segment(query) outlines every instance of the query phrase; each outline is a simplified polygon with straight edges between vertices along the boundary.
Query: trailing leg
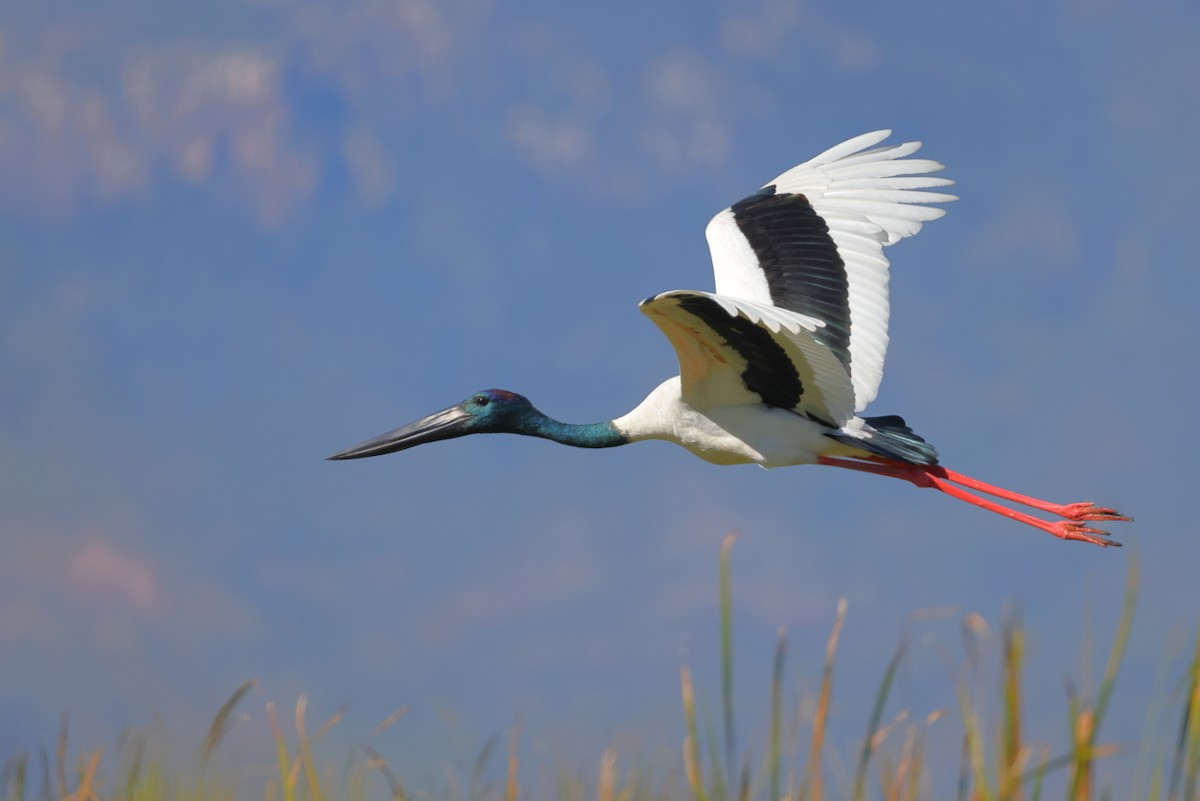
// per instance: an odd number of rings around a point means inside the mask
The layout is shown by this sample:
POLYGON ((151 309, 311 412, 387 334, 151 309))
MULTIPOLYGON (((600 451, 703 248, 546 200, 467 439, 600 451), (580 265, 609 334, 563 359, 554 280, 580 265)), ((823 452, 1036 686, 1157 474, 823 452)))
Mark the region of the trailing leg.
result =
POLYGON ((1112 509, 1099 507, 1092 503, 1058 504, 1027 496, 971 478, 936 465, 915 465, 887 459, 864 460, 821 457, 817 460, 821 464, 903 479, 919 487, 933 488, 951 496, 1025 524, 1041 529, 1061 539, 1083 541, 1102 546, 1120 546, 1118 542, 1098 538, 1110 536, 1109 532, 1086 525, 1085 521, 1105 520, 1114 521, 1131 520, 1112 509), (960 484, 990 495, 1064 517, 1063 521, 1046 521, 1008 507, 963 489, 955 484, 960 484))

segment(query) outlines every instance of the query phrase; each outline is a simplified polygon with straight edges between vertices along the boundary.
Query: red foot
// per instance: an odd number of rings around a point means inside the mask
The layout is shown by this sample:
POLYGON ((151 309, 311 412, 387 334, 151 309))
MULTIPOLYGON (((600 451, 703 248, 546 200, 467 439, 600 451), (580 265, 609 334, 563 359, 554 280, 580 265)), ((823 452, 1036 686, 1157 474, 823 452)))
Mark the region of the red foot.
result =
MULTIPOLYGON (((1107 537, 1111 536, 1109 532, 1084 525, 1080 522, 1074 521, 1057 521, 1048 523, 1043 529, 1061 539, 1083 541, 1103 547, 1121 547, 1121 543, 1113 540, 1100 539, 1097 537, 1107 537)), ((1127 518, 1107 518, 1111 519, 1129 519, 1127 518)))
POLYGON ((933 488, 951 496, 1045 531, 1060 539, 1083 541, 1103 547, 1121 546, 1119 542, 1099 538, 1110 536, 1108 531, 1084 525, 1084 521, 1132 521, 1112 508, 1100 507, 1091 502, 1058 504, 1013 492, 949 470, 940 466, 921 466, 880 458, 867 460, 835 458, 820 456, 818 463, 903 479, 919 487, 933 488), (1061 521, 1047 521, 1013 509, 965 490, 963 486, 1006 500, 1066 518, 1061 521))
POLYGON ((1071 520, 1088 521, 1116 521, 1131 522, 1133 518, 1123 515, 1111 508, 1099 507, 1093 502, 1080 502, 1063 505, 1060 515, 1071 520))

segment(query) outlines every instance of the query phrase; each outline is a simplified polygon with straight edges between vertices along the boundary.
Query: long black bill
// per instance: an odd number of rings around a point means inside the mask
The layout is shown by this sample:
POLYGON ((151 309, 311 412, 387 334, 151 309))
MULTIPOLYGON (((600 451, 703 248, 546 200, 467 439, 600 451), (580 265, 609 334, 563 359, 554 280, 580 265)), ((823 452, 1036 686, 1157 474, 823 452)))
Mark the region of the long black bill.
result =
POLYGON ((469 433, 465 425, 473 417, 458 405, 438 412, 379 436, 346 449, 327 457, 328 460, 344 460, 371 457, 390 453, 426 443, 453 438, 469 433))

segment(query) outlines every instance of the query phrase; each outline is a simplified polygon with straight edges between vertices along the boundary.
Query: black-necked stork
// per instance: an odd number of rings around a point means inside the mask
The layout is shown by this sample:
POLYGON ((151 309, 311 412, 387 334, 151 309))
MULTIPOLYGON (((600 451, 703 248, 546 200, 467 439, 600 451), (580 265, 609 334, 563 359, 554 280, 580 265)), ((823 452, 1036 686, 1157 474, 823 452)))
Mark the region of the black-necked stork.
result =
POLYGON ((752 463, 767 467, 817 463, 894 477, 937 490, 1069 540, 1118 545, 1089 522, 1131 520, 1114 510, 1086 503, 1055 504, 1006 490, 940 467, 935 449, 896 416, 858 416, 877 395, 888 341, 889 267, 884 248, 918 232, 925 222, 941 217, 945 210, 931 205, 957 199, 936 190, 953 182, 930 174, 943 169, 935 160, 907 158, 921 147, 919 141, 879 147, 891 132, 884 130, 857 136, 780 175, 761 189, 717 214, 705 229, 715 271, 715 293, 693 290, 670 291, 644 300, 639 308, 662 330, 676 351, 681 374, 664 382, 631 412, 614 420, 582 425, 563 423, 546 416, 521 395, 503 390, 483 390, 454 406, 330 456, 333 461, 378 456, 424 443, 477 433, 516 433, 579 447, 599 448, 652 439, 672 441, 713 464, 752 463), (1064 518, 1051 522, 1010 508, 965 488, 1064 518))

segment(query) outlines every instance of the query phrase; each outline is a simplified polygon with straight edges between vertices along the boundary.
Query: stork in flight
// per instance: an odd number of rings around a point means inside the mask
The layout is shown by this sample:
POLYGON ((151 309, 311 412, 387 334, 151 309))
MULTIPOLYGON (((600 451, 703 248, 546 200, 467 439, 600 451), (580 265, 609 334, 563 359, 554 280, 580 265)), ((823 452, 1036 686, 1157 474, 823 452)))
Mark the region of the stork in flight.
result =
POLYGON ((751 463, 769 467, 816 463, 893 477, 939 491, 1066 539, 1119 546, 1091 522, 1132 519, 1090 502, 1058 504, 1022 495, 940 467, 936 450, 908 427, 900 416, 859 416, 877 395, 888 341, 889 265, 884 248, 918 232, 924 223, 945 214, 936 204, 957 198, 934 190, 953 182, 929 175, 943 168, 933 160, 908 158, 921 147, 919 141, 880 147, 891 131, 883 130, 855 137, 788 171, 715 216, 705 229, 715 271, 715 292, 679 289, 643 300, 639 308, 661 329, 677 353, 680 375, 664 382, 631 412, 614 420, 588 424, 568 424, 549 418, 518 393, 494 389, 479 391, 460 403, 328 457, 333 461, 378 456, 430 442, 476 433, 511 433, 544 438, 575 447, 601 448, 654 439, 677 443, 706 461, 718 464, 751 463), (1008 507, 976 492, 1063 518, 1052 522, 1008 507))

